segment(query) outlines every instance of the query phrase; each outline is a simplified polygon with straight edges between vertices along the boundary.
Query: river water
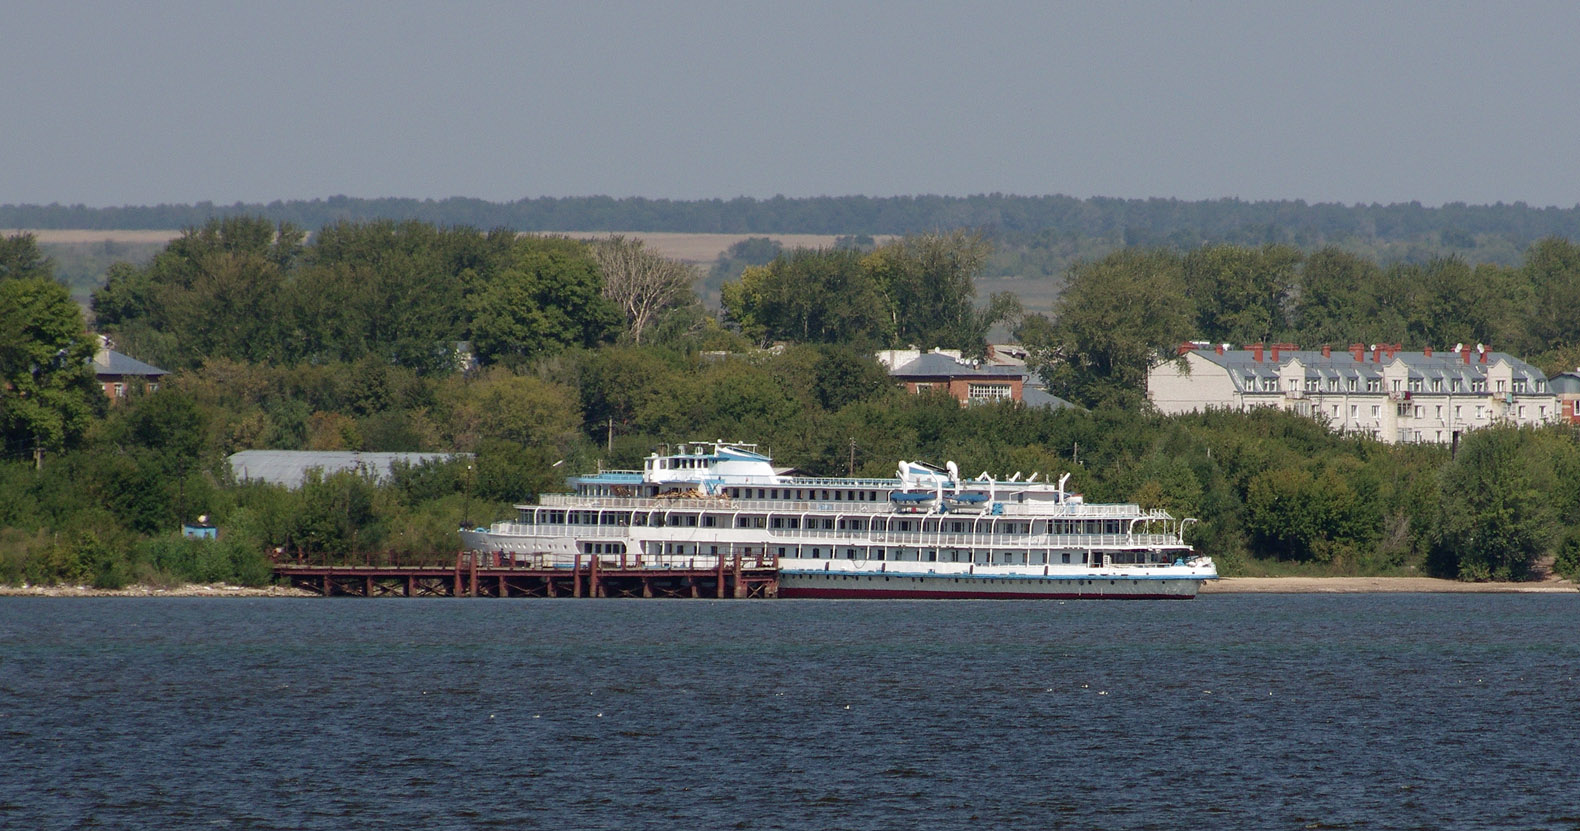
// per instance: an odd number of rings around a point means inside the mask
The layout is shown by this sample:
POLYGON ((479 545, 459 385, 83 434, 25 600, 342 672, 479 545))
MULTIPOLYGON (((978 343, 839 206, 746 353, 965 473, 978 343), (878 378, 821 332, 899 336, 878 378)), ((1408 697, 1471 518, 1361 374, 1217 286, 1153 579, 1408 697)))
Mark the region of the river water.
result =
POLYGON ((1207 595, 1190 602, 1058 602, 0 598, 0 828, 446 829, 451 828, 925 829, 984 828, 1580 828, 1580 595, 1207 595))

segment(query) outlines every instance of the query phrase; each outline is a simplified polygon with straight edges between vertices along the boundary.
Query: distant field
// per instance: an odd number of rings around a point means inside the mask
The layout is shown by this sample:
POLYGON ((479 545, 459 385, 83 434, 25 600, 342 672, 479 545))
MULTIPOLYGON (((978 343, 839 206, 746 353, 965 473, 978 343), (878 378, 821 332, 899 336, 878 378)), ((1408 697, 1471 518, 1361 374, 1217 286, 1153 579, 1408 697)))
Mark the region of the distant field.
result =
MULTIPOLYGON (((725 234, 646 232, 563 232, 563 235, 583 239, 595 239, 618 233, 642 239, 664 256, 693 263, 712 263, 731 245, 750 237, 767 237, 779 241, 785 248, 804 247, 814 248, 832 246, 837 238, 833 235, 799 234, 725 234)), ((53 245, 92 245, 106 242, 128 244, 164 243, 181 235, 179 230, 98 230, 76 229, 48 230, 0 229, 0 237, 26 231, 33 234, 39 243, 53 245)))

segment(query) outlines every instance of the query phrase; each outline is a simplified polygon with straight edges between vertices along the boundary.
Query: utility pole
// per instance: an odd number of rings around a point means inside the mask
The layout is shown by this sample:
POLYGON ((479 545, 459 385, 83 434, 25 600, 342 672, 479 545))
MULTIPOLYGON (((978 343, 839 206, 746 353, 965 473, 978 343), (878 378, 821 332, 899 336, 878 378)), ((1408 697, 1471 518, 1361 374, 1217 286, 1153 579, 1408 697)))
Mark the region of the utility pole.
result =
POLYGON ((854 461, 856 446, 856 444, 853 437, 849 439, 849 455, 848 476, 854 477, 854 461))

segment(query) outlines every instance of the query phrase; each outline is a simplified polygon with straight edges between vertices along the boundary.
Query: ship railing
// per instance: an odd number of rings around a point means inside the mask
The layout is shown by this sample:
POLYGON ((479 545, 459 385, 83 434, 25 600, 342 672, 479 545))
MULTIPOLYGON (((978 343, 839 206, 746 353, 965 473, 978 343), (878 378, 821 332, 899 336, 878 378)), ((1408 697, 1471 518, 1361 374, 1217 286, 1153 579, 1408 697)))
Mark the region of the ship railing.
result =
MULTIPOLYGON (((617 510, 723 511, 742 513, 808 514, 834 513, 874 515, 905 513, 886 501, 875 502, 832 500, 778 500, 717 497, 701 499, 603 496, 587 497, 574 494, 543 494, 538 505, 545 507, 584 510, 612 509, 617 510)), ((931 510, 905 515, 928 516, 973 517, 991 515, 1023 517, 1086 519, 1165 519, 1169 516, 1163 511, 1143 510, 1133 504, 1058 504, 1046 502, 1011 502, 985 504, 971 508, 959 508, 943 513, 931 510), (995 515, 993 505, 1001 506, 995 515)))
MULTIPOLYGON (((701 541, 705 544, 726 544, 730 541, 712 543, 718 532, 730 532, 732 537, 742 532, 760 535, 765 545, 783 542, 815 542, 833 545, 882 545, 933 548, 966 548, 979 549, 1002 548, 1122 548, 1178 547, 1184 544, 1178 535, 1169 533, 1103 534, 1015 534, 863 531, 854 530, 759 528, 673 526, 634 526, 647 531, 672 532, 676 541, 701 541)), ((497 525, 495 529, 507 534, 544 537, 617 538, 626 536, 632 526, 613 525, 549 524, 534 525, 508 523, 497 525)))

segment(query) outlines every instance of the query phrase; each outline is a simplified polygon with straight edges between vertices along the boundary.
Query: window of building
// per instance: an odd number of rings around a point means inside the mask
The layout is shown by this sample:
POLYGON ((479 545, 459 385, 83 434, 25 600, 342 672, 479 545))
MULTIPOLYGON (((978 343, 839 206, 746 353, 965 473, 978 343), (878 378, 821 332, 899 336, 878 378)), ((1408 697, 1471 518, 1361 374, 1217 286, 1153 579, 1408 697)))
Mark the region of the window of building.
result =
POLYGON ((1457 419, 1461 418, 1461 409, 1462 409, 1460 405, 1455 405, 1453 409, 1453 417, 1457 419))
POLYGON ((973 400, 985 401, 1000 400, 1009 400, 1012 396, 1011 385, 1005 384, 969 383, 968 388, 968 399, 973 400))
POLYGON ((1451 392, 1456 393, 1460 392, 1462 389, 1462 380, 1457 378, 1451 381, 1451 392))
POLYGON ((1441 378, 1433 378, 1431 384, 1431 390, 1434 392, 1442 392, 1443 384, 1441 378))
POLYGON ((1335 392, 1339 390, 1339 379, 1335 377, 1327 379, 1327 390, 1335 392))
POLYGON ((1475 417, 1478 421, 1484 419, 1485 407, 1479 405, 1476 408, 1475 417))
POLYGON ((1506 387, 1507 383, 1505 379, 1500 379, 1495 382, 1496 386, 1496 392, 1502 393, 1506 391, 1506 387))
POLYGON ((1401 403, 1396 404, 1396 416, 1401 417, 1406 417, 1410 415, 1410 405, 1401 402, 1401 403))
POLYGON ((1332 407, 1332 414, 1334 417, 1338 417, 1340 413, 1340 409, 1339 405, 1335 404, 1332 407))
POLYGON ((1473 379, 1471 385, 1471 391, 1474 393, 1486 393, 1486 379, 1473 379))
POLYGON ((1305 390, 1309 392, 1317 392, 1319 389, 1319 380, 1314 378, 1310 378, 1305 380, 1305 390))
POLYGON ((1352 420, 1356 418, 1358 413, 1358 409, 1357 405, 1350 405, 1349 412, 1349 416, 1352 420))
POLYGON ((914 384, 914 391, 918 393, 929 391, 933 388, 933 384, 930 382, 918 382, 914 384))
POLYGON ((1380 417, 1380 405, 1371 405, 1371 415, 1373 418, 1380 417))
POLYGON ((1516 393, 1525 393, 1527 385, 1525 379, 1514 379, 1513 384, 1512 391, 1516 393))
POLYGON ((1395 392, 1402 391, 1403 382, 1402 379, 1391 379, 1391 390, 1395 392))
POLYGON ((124 383, 116 382, 113 386, 115 398, 124 398, 126 395, 126 388, 124 383))
POLYGON ((1443 414, 1443 409, 1442 405, 1436 405, 1435 410, 1435 418, 1441 419, 1443 414))
POLYGON ((1423 387, 1423 380, 1420 378, 1409 378, 1409 389, 1412 391, 1422 391, 1423 387))
POLYGON ((1347 384, 1346 388, 1348 392, 1353 392, 1357 390, 1357 379, 1352 377, 1347 379, 1347 384))

